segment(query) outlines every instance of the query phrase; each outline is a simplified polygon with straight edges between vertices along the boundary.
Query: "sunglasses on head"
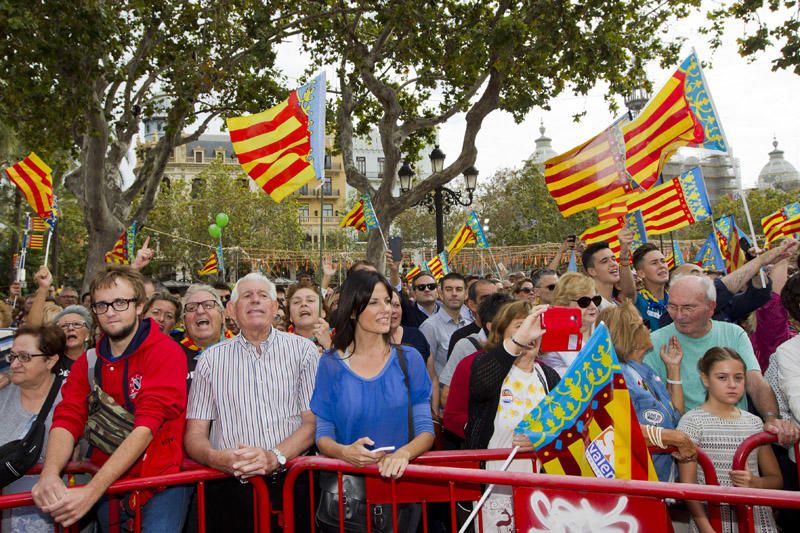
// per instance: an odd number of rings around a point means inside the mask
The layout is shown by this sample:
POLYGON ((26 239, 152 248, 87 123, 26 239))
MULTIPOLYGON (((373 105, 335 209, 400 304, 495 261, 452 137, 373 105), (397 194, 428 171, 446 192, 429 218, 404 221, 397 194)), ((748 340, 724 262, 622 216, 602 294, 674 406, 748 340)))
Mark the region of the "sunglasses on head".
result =
POLYGON ((596 295, 592 297, 585 296, 577 299, 573 299, 572 301, 576 302, 579 307, 583 309, 588 308, 591 303, 594 303, 596 307, 599 307, 602 302, 602 295, 596 295))
POLYGON ((429 283, 427 284, 418 284, 414 286, 415 290, 419 290, 420 291, 425 290, 434 291, 438 288, 436 283, 429 283))

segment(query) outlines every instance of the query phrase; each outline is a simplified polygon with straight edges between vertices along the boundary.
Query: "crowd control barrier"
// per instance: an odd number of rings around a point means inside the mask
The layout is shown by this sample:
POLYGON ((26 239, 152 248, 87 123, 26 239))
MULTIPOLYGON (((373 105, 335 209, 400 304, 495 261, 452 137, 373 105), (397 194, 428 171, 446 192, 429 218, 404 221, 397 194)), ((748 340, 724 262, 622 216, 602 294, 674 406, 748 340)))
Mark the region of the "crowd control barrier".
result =
MULTIPOLYGON (((178 485, 196 485, 198 516, 198 533, 205 533, 205 482, 213 480, 228 478, 229 474, 192 463, 185 463, 183 471, 165 475, 122 480, 111 485, 106 493, 110 499, 109 510, 118 509, 120 505, 113 505, 123 495, 132 495, 138 499, 142 494, 163 488, 178 485)), ((254 532, 259 533, 270 533, 271 505, 265 481, 261 478, 255 477, 248 480, 253 485, 254 509, 254 532)), ((34 505, 30 492, 0 496, 0 510, 34 505)), ((132 529, 137 533, 141 532, 141 507, 136 506, 132 529)), ((119 529, 119 520, 112 515, 109 520, 111 525, 109 533, 117 533, 119 529)), ((71 464, 67 469, 77 473, 86 473, 85 464, 71 464)), ((73 526, 63 530, 71 533, 78 530, 73 526)), ((54 531, 58 532, 60 528, 56 526, 54 531)))

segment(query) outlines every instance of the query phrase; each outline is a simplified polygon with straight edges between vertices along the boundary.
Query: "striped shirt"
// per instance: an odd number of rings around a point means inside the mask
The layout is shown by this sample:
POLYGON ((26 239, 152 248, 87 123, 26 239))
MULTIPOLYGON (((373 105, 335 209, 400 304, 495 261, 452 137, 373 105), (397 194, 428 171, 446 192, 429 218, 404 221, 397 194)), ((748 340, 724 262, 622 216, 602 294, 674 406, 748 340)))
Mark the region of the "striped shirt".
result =
POLYGON ((268 337, 260 346, 261 354, 241 334, 207 349, 196 366, 187 409, 187 419, 211 420, 210 444, 215 449, 236 449, 240 443, 271 450, 301 427, 301 413, 308 411, 316 377, 319 356, 315 345, 305 338, 272 329, 268 337))

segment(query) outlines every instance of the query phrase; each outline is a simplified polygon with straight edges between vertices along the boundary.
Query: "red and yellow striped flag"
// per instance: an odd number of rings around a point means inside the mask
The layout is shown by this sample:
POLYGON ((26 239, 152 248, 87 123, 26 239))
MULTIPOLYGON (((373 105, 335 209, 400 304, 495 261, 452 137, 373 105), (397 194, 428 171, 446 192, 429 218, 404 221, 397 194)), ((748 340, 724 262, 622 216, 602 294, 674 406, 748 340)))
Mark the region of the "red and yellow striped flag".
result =
POLYGON ((205 262, 201 270, 197 271, 199 276, 204 276, 214 274, 219 272, 219 263, 217 254, 216 249, 211 255, 205 262))
POLYGON ((405 279, 406 279, 408 283, 412 283, 415 277, 422 271, 420 267, 421 266, 415 265, 413 268, 408 271, 405 275, 405 279))
POLYGON ((783 207, 775 212, 761 219, 761 223, 767 244, 782 236, 782 225, 787 219, 783 209, 783 207))
POLYGON ((353 207, 340 222, 339 226, 342 228, 352 227, 361 232, 365 232, 367 229, 362 200, 358 200, 353 207))
POLYGON ((29 249, 38 250, 43 249, 44 245, 44 236, 41 234, 33 234, 33 233, 29 235, 27 243, 29 249))
POLYGON ((468 224, 464 224, 447 247, 447 256, 451 259, 456 256, 466 244, 475 243, 477 242, 476 236, 468 224))
POLYGON ((323 74, 305 86, 291 92, 288 98, 276 106, 263 112, 247 116, 228 118, 227 123, 234 150, 243 169, 265 192, 278 202, 311 181, 322 178, 324 155, 325 105, 325 79, 323 74))
POLYGON ((700 168, 694 168, 669 181, 630 198, 628 202, 628 209, 632 212, 639 209, 648 235, 659 235, 691 225, 710 217, 712 212, 700 168))
POLYGON ((625 216, 628 212, 628 208, 626 199, 622 198, 597 207, 598 218, 599 222, 604 222, 617 219, 625 216))
POLYGON ((611 249, 615 255, 619 255, 621 248, 619 238, 619 234, 623 227, 624 223, 624 219, 620 218, 611 221, 603 222, 588 229, 580 235, 580 239, 586 243, 587 245, 602 241, 608 242, 611 249))
POLYGON ((597 136, 565 153, 545 161, 545 180, 548 190, 555 201, 562 215, 566 217, 584 210, 606 204, 630 191, 629 182, 625 169, 622 140, 622 136, 617 122, 597 136))
POLYGON ((43 232, 48 231, 49 227, 45 221, 41 218, 37 216, 33 216, 31 219, 31 230, 37 232, 43 232))
POLYGON ((4 170, 7 176, 23 194, 30 205, 41 218, 51 217, 53 197, 52 176, 52 169, 39 158, 35 153, 31 152, 24 160, 4 170))

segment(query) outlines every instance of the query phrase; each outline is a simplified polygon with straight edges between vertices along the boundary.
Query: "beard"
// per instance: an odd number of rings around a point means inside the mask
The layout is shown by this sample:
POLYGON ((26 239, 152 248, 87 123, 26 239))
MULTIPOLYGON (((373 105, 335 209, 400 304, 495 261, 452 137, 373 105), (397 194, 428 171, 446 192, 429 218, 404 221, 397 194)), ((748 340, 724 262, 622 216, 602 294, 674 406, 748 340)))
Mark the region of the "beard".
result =
POLYGON ((138 320, 131 324, 123 327, 120 331, 115 333, 105 332, 109 340, 116 342, 124 339, 128 337, 138 326, 139 323, 138 320))

